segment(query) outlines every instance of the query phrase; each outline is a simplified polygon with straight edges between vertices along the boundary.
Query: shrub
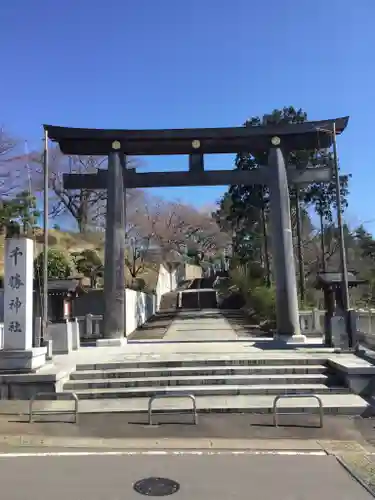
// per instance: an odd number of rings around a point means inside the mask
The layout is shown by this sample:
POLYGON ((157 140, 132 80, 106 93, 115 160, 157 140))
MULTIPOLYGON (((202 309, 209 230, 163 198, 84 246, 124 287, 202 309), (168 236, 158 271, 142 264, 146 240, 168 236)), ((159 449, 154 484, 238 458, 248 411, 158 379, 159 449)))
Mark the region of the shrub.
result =
POLYGON ((240 293, 242 296, 247 308, 252 311, 258 321, 267 320, 274 321, 276 317, 276 303, 275 290, 272 286, 271 288, 265 286, 262 271, 257 265, 248 264, 244 265, 239 265, 230 271, 230 278, 232 293, 240 293))
POLYGON ((254 310, 255 314, 258 316, 259 320, 265 320, 274 321, 276 318, 276 299, 275 290, 273 287, 269 288, 263 285, 264 286, 258 286, 250 291, 249 303, 250 307, 254 310))
MULTIPOLYGON (((48 279, 65 279, 69 277, 72 273, 74 269, 71 261, 67 255, 60 251, 56 249, 48 249, 48 263, 47 265, 48 279)), ((41 282, 43 281, 44 255, 43 252, 38 255, 34 261, 34 278, 41 282)))
POLYGON ((132 289, 136 291, 146 291, 146 283, 144 279, 142 278, 133 278, 131 281, 131 282, 128 287, 128 288, 132 289))
POLYGON ((97 252, 90 249, 86 249, 79 253, 73 254, 77 271, 82 274, 86 277, 90 278, 90 285, 92 289, 97 287, 98 278, 103 277, 104 267, 101 259, 97 252))

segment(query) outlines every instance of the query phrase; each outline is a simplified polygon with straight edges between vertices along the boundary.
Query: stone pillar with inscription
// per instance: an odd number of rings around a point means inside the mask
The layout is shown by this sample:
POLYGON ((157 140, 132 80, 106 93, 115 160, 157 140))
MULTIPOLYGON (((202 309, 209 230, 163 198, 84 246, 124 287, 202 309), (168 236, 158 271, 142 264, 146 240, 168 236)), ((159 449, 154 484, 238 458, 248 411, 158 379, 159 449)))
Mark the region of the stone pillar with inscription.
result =
POLYGON ((31 239, 21 236, 14 236, 5 240, 5 249, 4 304, 4 344, 3 349, 0 353, 0 370, 31 371, 39 368, 45 364, 46 356, 46 347, 33 348, 33 252, 34 243, 31 239))

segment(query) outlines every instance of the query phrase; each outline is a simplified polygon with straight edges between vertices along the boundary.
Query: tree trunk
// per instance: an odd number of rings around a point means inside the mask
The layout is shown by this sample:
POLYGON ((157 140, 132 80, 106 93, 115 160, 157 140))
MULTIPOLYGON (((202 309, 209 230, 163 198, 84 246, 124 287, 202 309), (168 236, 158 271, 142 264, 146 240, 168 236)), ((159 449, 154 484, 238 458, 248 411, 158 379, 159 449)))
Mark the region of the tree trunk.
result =
POLYGON ((326 273, 326 266, 325 251, 324 232, 325 231, 324 224, 323 214, 319 213, 320 221, 320 234, 321 254, 321 268, 322 272, 326 273))
POLYGON ((271 280, 270 265, 268 247, 268 236, 267 227, 266 216, 264 206, 262 206, 261 211, 262 233, 263 231, 263 244, 264 258, 266 274, 266 285, 269 289, 271 286, 271 280))
POLYGON ((299 194, 299 190, 297 186, 296 191, 295 201, 296 215, 296 227, 297 245, 297 249, 299 269, 299 286, 300 298, 302 305, 305 301, 305 294, 306 290, 305 285, 305 279, 304 262, 302 242, 302 226, 300 205, 299 194))
POLYGON ((77 214, 77 220, 78 228, 80 233, 84 233, 87 231, 88 221, 88 205, 87 194, 86 192, 82 192, 80 197, 79 210, 77 214))

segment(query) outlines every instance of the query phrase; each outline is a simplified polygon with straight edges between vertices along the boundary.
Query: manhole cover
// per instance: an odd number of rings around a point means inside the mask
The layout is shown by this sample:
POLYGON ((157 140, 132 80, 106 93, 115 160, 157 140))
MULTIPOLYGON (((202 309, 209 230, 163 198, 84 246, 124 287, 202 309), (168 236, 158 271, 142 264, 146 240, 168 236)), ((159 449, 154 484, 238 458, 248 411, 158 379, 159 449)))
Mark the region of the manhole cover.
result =
POLYGON ((143 495, 150 496, 163 496, 170 495, 175 493, 181 488, 178 482, 166 478, 152 477, 139 480, 134 485, 134 490, 139 493, 143 495))

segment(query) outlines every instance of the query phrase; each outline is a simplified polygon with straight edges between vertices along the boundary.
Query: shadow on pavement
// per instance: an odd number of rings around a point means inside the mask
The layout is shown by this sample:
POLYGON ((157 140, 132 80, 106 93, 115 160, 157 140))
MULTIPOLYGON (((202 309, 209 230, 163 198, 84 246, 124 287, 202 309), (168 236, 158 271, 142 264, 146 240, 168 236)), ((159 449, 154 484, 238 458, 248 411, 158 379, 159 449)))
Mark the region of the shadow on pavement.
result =
POLYGON ((353 441, 375 445, 375 418, 348 417, 336 415, 325 415, 323 428, 318 428, 319 420, 317 415, 302 414, 298 415, 279 415, 279 427, 273 427, 272 415, 226 414, 199 414, 198 426, 192 424, 193 414, 153 414, 153 426, 148 426, 146 414, 134 414, 112 413, 110 414, 80 414, 78 424, 73 424, 73 415, 64 415, 52 414, 40 416, 36 416, 36 422, 29 424, 27 415, 19 416, 0 416, 0 434, 15 435, 37 435, 63 437, 136 438, 214 438, 237 439, 317 439, 353 441))
MULTIPOLYGON (((262 350, 294 350, 298 347, 306 347, 306 344, 286 344, 285 342, 281 342, 276 340, 271 339, 268 341, 258 341, 254 342, 253 347, 262 350)), ((325 347, 321 343, 317 344, 309 343, 307 347, 314 349, 319 349, 325 347)))

